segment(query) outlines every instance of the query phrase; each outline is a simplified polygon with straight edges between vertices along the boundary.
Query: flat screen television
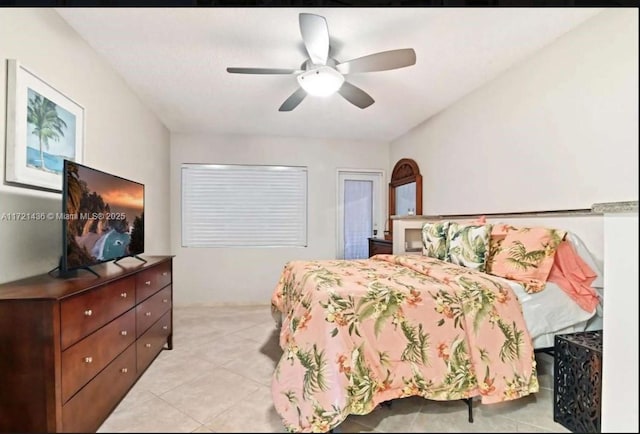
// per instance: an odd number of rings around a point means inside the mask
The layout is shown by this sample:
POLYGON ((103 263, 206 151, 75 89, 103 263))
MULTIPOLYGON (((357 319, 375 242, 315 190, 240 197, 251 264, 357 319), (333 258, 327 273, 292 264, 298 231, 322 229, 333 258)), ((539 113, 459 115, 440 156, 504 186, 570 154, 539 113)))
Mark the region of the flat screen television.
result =
POLYGON ((131 256, 144 260, 138 256, 144 252, 144 185, 139 183, 68 160, 64 160, 62 193, 63 229, 63 254, 61 258, 60 269, 61 275, 82 268, 95 272, 88 267, 104 262, 118 260, 131 256))

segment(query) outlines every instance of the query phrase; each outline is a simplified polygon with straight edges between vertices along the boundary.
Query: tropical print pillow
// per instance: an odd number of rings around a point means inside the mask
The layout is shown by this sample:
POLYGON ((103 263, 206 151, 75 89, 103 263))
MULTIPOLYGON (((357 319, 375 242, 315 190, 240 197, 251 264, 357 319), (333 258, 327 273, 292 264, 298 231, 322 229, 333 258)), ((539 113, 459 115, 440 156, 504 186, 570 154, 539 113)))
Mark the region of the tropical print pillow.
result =
POLYGON ((502 243, 506 237, 508 232, 518 230, 518 227, 503 223, 495 223, 492 227, 490 239, 489 244, 489 251, 486 264, 486 272, 491 273, 492 271, 493 263, 496 256, 502 249, 502 243))
POLYGON ((489 248, 489 243, 492 225, 490 224, 463 224, 451 222, 448 229, 448 248, 449 262, 479 271, 485 272, 489 248))
POLYGON ((441 221, 439 222, 428 222, 423 225, 422 230, 423 251, 423 255, 444 261, 448 261, 448 252, 447 233, 450 221, 441 221))
POLYGON ((556 250, 566 234, 566 231, 542 227, 521 227, 514 231, 509 231, 500 246, 500 251, 494 256, 491 270, 492 274, 521 282, 528 293, 535 293, 543 290, 552 267, 556 250))

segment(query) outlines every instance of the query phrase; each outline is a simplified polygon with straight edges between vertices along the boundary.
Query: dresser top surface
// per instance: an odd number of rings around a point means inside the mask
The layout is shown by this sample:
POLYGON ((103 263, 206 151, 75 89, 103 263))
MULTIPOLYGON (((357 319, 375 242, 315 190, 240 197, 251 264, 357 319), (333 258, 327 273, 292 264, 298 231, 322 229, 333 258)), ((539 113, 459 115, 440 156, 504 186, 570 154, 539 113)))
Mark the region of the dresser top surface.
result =
POLYGON ((45 273, 6 283, 0 284, 0 301, 8 300, 35 299, 60 299, 78 292, 100 286, 113 281, 136 273, 172 259, 172 256, 142 256, 147 262, 145 263, 134 258, 125 258, 117 264, 110 262, 98 264, 90 267, 93 271, 99 274, 99 278, 87 270, 79 269, 75 277, 62 278, 56 277, 55 272, 45 273))
POLYGON ((392 240, 388 240, 379 238, 370 237, 369 240, 373 242, 383 244, 387 244, 391 245, 392 244, 392 240))

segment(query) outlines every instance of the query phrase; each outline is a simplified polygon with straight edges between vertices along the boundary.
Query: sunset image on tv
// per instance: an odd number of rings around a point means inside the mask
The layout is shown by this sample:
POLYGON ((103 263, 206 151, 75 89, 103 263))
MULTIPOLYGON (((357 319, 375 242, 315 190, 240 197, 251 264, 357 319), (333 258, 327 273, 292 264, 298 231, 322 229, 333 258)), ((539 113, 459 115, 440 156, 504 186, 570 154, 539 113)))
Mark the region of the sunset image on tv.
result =
POLYGON ((144 185, 131 181, 66 160, 65 171, 66 255, 66 269, 73 269, 127 256, 141 254, 144 250, 144 185))

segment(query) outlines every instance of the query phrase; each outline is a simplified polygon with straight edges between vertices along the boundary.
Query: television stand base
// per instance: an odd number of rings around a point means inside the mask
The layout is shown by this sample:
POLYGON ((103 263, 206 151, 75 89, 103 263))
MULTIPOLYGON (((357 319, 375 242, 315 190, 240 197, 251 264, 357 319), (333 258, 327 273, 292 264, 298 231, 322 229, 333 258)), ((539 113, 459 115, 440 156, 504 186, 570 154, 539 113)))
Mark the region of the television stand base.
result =
POLYGON ((99 274, 87 266, 77 268, 71 270, 63 271, 62 266, 62 259, 60 259, 60 264, 56 267, 48 272, 49 275, 58 269, 58 272, 55 277, 62 278, 70 278, 78 276, 78 270, 84 269, 95 275, 97 278, 101 277, 99 274))
POLYGON ((137 255, 133 255, 131 256, 125 256, 117 259, 112 263, 116 264, 121 260, 128 257, 133 257, 143 262, 143 263, 147 263, 147 260, 146 260, 141 257, 137 255))
POLYGON ((89 267, 88 266, 86 267, 81 267, 77 269, 76 268, 76 272, 80 269, 84 269, 90 272, 96 276, 97 278, 102 277, 99 274, 89 267))

